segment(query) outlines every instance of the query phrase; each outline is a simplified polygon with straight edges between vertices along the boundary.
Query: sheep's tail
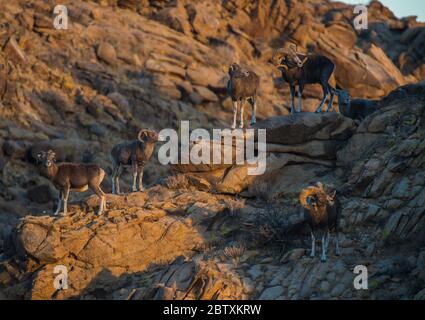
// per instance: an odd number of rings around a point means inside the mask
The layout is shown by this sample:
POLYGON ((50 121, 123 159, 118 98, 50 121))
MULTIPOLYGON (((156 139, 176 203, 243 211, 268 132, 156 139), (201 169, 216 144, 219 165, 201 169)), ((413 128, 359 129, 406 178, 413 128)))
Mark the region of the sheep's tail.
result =
POLYGON ((304 208, 310 209, 311 208, 311 204, 310 206, 307 201, 308 197, 309 197, 316 194, 323 193, 325 192, 323 184, 320 182, 319 181, 316 185, 310 186, 302 190, 299 196, 299 200, 301 204, 304 208))

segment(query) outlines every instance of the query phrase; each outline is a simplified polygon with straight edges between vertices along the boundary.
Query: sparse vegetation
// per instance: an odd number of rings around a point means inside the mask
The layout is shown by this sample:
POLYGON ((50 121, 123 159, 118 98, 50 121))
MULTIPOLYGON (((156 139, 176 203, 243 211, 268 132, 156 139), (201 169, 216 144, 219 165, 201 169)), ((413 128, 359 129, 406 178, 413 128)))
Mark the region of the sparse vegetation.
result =
POLYGON ((232 246, 224 248, 223 252, 226 257, 232 260, 233 265, 236 267, 238 266, 240 262, 240 258, 242 257, 245 252, 245 246, 241 244, 234 246, 232 246))
POLYGON ((273 207, 270 205, 264 210, 260 211, 257 217, 254 222, 254 232, 253 232, 255 240, 260 244, 266 244, 272 242, 282 243, 286 239, 285 235, 288 227, 286 218, 284 214, 279 207, 273 207))
POLYGON ((183 190, 187 190, 190 188, 190 184, 187 176, 183 174, 175 174, 177 175, 169 176, 167 178, 165 184, 167 187, 167 188, 175 190, 179 189, 183 190))

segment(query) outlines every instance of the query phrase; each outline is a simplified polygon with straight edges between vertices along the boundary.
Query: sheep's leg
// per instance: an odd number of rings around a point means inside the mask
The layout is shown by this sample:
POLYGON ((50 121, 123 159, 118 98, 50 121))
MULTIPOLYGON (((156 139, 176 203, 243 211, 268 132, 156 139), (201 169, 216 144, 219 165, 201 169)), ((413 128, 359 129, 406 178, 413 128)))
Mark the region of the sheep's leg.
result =
POLYGON ((54 215, 58 215, 60 211, 61 207, 61 205, 63 194, 62 190, 60 190, 59 193, 57 205, 56 212, 55 210, 54 215))
POLYGON ((136 187, 138 172, 138 166, 136 162, 134 162, 132 166, 133 168, 133 180, 132 191, 135 192, 137 191, 137 185, 136 187))
POLYGON ((244 126, 244 99, 241 99, 240 102, 240 123, 239 128, 241 128, 241 130, 244 126))
POLYGON ((325 240, 326 243, 325 244, 325 253, 327 254, 328 249, 330 240, 330 233, 328 229, 325 240))
POLYGON ((326 238, 325 234, 323 234, 321 240, 321 248, 322 252, 321 257, 321 262, 326 262, 327 258, 326 257, 326 238))
POLYGON ((100 202, 99 208, 97 214, 100 215, 101 215, 106 207, 106 203, 105 194, 100 187, 101 186, 95 185, 90 185, 89 187, 92 189, 99 198, 100 202))
POLYGON ((252 112, 251 125, 254 125, 256 122, 256 111, 257 109, 256 98, 254 97, 253 96, 250 100, 252 108, 252 112))
POLYGON ((231 127, 233 129, 237 128, 236 127, 237 114, 238 108, 238 102, 239 101, 235 100, 233 102, 233 123, 231 127))
POLYGON ((341 251, 339 245, 339 235, 338 230, 336 230, 335 237, 335 242, 336 246, 335 251, 335 255, 337 256, 341 255, 341 251))
POLYGON ((143 166, 139 166, 137 170, 138 170, 138 191, 144 191, 143 183, 142 182, 143 178, 143 174, 144 168, 143 166))
POLYGON ((303 85, 299 85, 298 90, 298 113, 302 112, 301 111, 302 93, 303 95, 303 85))
POLYGON ((314 257, 315 255, 315 249, 316 241, 313 231, 311 231, 311 250, 310 257, 314 257))
POLYGON ((335 89, 331 88, 328 84, 328 86, 330 93, 330 100, 328 104, 327 112, 333 111, 333 103, 335 95, 335 89))
POLYGON ((321 113, 322 111, 323 106, 327 98, 328 94, 328 87, 327 89, 326 85, 322 85, 323 91, 324 96, 319 105, 317 109, 316 108, 316 113, 321 113))
POLYGON ((67 204, 69 196, 70 189, 70 185, 66 185, 64 188, 63 195, 63 204, 64 206, 63 215, 66 215, 67 213, 67 204))
POLYGON ((113 171, 112 174, 112 194, 116 194, 118 193, 116 187, 116 183, 118 171, 119 165, 114 165, 113 171))
POLYGON ((290 86, 291 102, 291 114, 294 114, 295 112, 295 86, 291 85, 290 86))
POLYGON ((115 183, 116 189, 117 194, 121 194, 120 185, 120 180, 119 180, 123 170, 123 167, 120 165, 119 164, 117 171, 116 179, 115 183))

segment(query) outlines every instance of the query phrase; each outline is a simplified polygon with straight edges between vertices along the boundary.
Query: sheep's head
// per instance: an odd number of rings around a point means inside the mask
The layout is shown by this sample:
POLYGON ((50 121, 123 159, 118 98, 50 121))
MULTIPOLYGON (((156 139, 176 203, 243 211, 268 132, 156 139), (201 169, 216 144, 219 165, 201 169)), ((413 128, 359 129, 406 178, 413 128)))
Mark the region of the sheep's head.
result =
POLYGON ((286 48, 281 48, 275 51, 272 58, 272 63, 277 66, 277 68, 285 68, 303 67, 303 66, 307 59, 307 57, 306 57, 302 60, 299 55, 297 51, 297 47, 295 44, 291 44, 286 48))
POLYGON ((54 163, 56 159, 55 160, 56 155, 54 151, 53 150, 49 150, 46 152, 47 151, 42 151, 37 154, 37 161, 47 168, 51 167, 54 163))
POLYGON ((238 72, 242 69, 241 68, 237 63, 234 63, 230 65, 228 71, 229 76, 232 77, 238 72))
POLYGON ((351 99, 349 93, 347 91, 341 90, 336 90, 337 95, 339 100, 339 103, 343 105, 347 105, 350 104, 351 99))
POLYGON ((143 143, 148 142, 152 142, 154 143, 160 141, 165 141, 165 138, 161 135, 159 135, 156 131, 149 129, 143 129, 139 131, 138 136, 138 140, 143 143))
POLYGON ((330 193, 327 193, 322 183, 318 182, 316 185, 310 186, 301 191, 300 197, 300 201, 302 205, 306 208, 311 209, 316 209, 323 208, 326 206, 333 206, 335 203, 336 194, 336 190, 330 193))

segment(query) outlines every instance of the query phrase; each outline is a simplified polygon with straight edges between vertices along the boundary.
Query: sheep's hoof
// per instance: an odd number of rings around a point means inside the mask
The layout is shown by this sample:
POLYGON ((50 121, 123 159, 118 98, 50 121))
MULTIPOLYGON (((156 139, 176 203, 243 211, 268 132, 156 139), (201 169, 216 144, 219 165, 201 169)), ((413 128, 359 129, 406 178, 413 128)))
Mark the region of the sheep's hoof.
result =
POLYGON ((341 255, 341 251, 339 250, 338 249, 335 253, 336 256, 340 256, 341 255))
POLYGON ((322 257, 321 257, 320 261, 323 263, 327 261, 327 259, 322 257))

